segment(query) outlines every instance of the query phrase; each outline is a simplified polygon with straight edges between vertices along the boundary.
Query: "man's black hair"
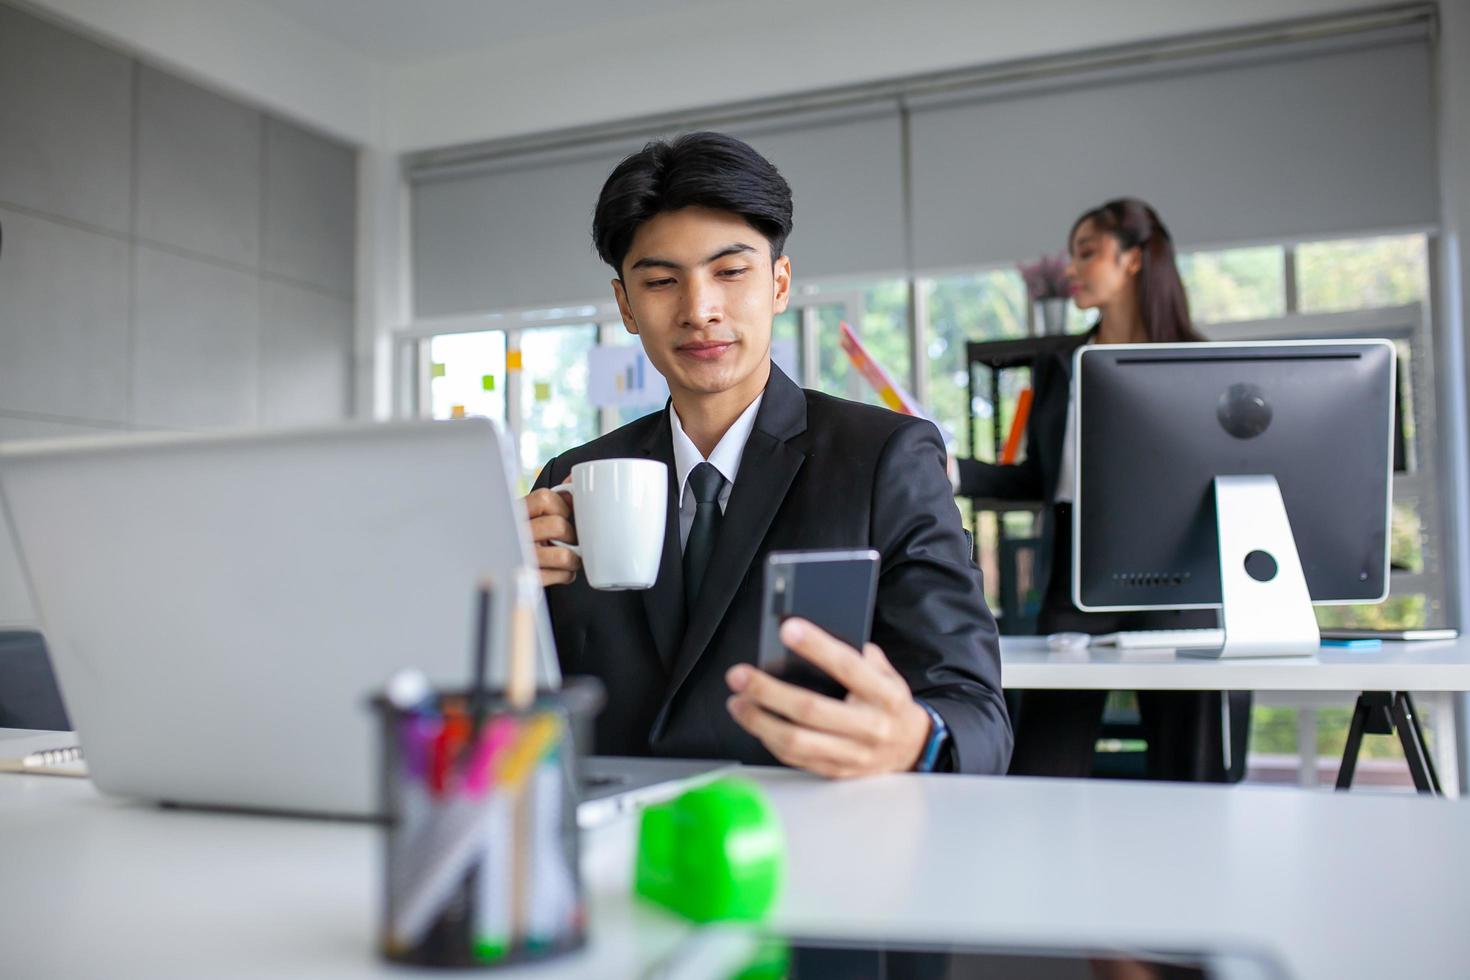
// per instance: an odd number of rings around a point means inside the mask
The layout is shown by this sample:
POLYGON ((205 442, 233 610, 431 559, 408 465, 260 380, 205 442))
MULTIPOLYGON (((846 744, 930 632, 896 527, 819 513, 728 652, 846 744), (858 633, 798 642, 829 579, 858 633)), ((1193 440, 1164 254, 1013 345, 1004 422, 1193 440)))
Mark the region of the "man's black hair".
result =
POLYGON ((622 278, 622 266, 639 226, 660 214, 696 205, 740 216, 769 241, 772 261, 781 256, 792 225, 792 199, 789 185, 773 165, 744 142, 717 132, 694 132, 666 141, 654 141, 622 161, 606 180, 596 205, 592 233, 598 254, 622 278))

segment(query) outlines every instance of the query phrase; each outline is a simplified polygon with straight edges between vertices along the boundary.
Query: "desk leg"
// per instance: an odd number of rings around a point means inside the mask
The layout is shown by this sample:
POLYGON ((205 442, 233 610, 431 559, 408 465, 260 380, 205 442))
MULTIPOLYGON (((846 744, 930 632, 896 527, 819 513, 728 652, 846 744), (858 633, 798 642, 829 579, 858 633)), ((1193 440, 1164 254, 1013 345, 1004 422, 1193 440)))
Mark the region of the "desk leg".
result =
MULTIPOLYGON (((1375 693, 1363 692, 1359 697, 1355 707, 1350 726, 1335 788, 1340 791, 1350 789, 1361 746, 1362 738, 1371 722, 1381 722, 1380 718, 1375 717, 1384 707, 1377 702, 1380 696, 1375 693)), ((1379 725, 1375 724, 1374 733, 1384 733, 1379 731, 1379 725)))
POLYGON ((1422 794, 1443 795, 1435 767, 1427 748, 1412 699, 1408 692, 1362 692, 1357 701, 1336 786, 1337 791, 1350 788, 1364 733, 1392 734, 1397 730, 1416 790, 1422 794))
POLYGON ((1407 692, 1398 692, 1393 699, 1393 717, 1416 788, 1421 793, 1442 795, 1435 766, 1427 746, 1412 699, 1407 692))

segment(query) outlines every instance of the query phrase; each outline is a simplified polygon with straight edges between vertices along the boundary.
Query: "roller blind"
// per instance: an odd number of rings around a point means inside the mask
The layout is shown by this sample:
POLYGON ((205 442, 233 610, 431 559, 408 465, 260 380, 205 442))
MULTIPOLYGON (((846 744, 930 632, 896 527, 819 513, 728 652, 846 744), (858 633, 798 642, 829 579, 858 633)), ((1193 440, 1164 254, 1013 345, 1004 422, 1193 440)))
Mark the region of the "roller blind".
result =
MULTIPOLYGON (((596 258, 589 231, 597 194, 614 165, 645 142, 639 138, 616 144, 417 177, 412 187, 415 314, 426 317, 610 298, 611 271, 596 258)), ((904 268, 901 124, 896 101, 816 116, 792 115, 722 130, 746 140, 780 169, 793 188, 795 227, 787 245, 798 277, 894 270, 904 268)))
POLYGON ((545 156, 449 177, 416 181, 412 186, 414 306, 419 318, 610 298, 610 270, 595 256, 590 233, 592 212, 599 189, 617 162, 635 145, 568 156, 545 156))
MULTIPOLYGON (((787 246, 801 279, 905 270, 926 271, 1012 261, 1059 249, 1076 214, 1109 198, 1134 194, 1154 203, 1183 246, 1331 236, 1434 226, 1439 220, 1431 41, 1427 25, 1413 23, 1334 36, 1229 49, 1204 43, 1186 57, 1101 59, 1086 71, 1017 73, 1008 81, 941 90, 919 82, 840 109, 776 112, 738 126, 712 126, 743 137, 777 164, 794 187, 795 230, 787 246)), ((642 136, 525 157, 490 158, 412 173, 415 310, 422 317, 606 299, 610 274, 590 247, 590 220, 597 192, 614 165, 646 139, 642 136)), ((679 123, 680 132, 704 127, 694 116, 679 123)))
POLYGON ((1062 248, 1075 215, 1110 198, 1133 194, 1154 203, 1182 245, 1346 234, 1374 228, 1433 226, 1438 218, 1430 49, 1424 28, 1412 27, 1185 65, 1147 66, 1097 77, 911 103, 910 131, 914 265, 926 269, 1014 260, 1062 248))
POLYGON ((749 143, 779 169, 793 189, 794 228, 786 250, 792 258, 795 279, 902 270, 905 266, 902 124, 896 102, 881 107, 867 107, 840 119, 791 118, 776 126, 760 129, 725 128, 749 143))

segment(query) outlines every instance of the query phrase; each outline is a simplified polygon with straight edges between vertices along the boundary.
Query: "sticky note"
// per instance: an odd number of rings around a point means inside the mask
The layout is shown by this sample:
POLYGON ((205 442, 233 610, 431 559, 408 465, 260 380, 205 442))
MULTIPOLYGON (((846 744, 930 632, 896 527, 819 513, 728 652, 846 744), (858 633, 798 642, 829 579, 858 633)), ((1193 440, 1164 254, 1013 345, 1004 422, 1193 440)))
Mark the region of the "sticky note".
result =
POLYGON ((522 352, 519 350, 511 350, 507 352, 507 371, 518 371, 522 369, 522 352))
POLYGON ((495 379, 494 375, 482 375, 482 389, 486 391, 495 391, 495 379))
POLYGON ((536 401, 548 401, 551 397, 551 386, 549 382, 536 382, 534 386, 534 397, 536 401))
POLYGON ((446 366, 444 363, 432 363, 430 367, 430 372, 431 378, 440 378, 445 376, 446 366))
POLYGON ((465 418, 465 405, 451 405, 450 416, 454 419, 461 419, 465 418))

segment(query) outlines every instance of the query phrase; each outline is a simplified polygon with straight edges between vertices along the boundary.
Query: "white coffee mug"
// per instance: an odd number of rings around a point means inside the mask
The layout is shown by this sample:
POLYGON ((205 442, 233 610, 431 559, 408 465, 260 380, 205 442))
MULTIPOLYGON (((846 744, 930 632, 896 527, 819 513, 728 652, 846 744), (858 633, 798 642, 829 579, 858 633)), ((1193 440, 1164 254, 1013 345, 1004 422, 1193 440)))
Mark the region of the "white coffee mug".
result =
POLYGON ((557 541, 551 542, 579 554, 588 583, 599 590, 647 589, 657 580, 664 543, 667 499, 667 465, 657 460, 620 458, 584 462, 571 467, 571 483, 550 488, 555 492, 572 494, 578 545, 557 541))

